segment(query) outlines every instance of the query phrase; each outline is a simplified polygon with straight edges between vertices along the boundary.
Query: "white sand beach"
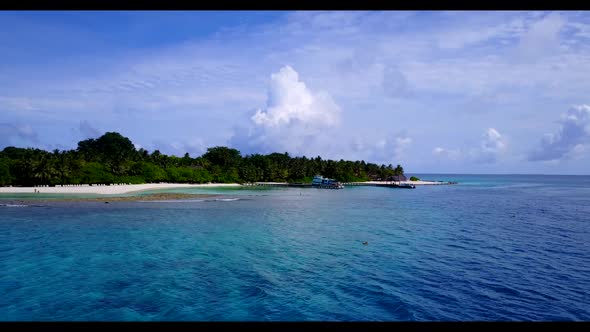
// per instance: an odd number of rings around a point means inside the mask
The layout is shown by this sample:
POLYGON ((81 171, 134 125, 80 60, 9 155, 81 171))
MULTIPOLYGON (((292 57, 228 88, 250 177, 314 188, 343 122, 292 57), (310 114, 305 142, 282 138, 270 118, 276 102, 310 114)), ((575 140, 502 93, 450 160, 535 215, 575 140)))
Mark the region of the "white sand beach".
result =
MULTIPOLYGON (((0 187, 0 193, 33 193, 37 192, 49 194, 91 194, 110 195, 125 194, 139 191, 165 189, 182 188, 201 188, 224 187, 240 187, 241 185, 236 183, 224 184, 211 183, 207 184, 195 184, 161 183, 152 183, 148 184, 125 184, 103 185, 72 185, 49 187, 0 187)), ((438 185, 449 184, 448 182, 438 181, 402 181, 402 183, 410 183, 416 185, 438 185)), ((384 181, 367 181, 363 182, 356 182, 360 184, 380 184, 391 183, 384 181)), ((259 182, 266 184, 278 184, 285 185, 288 183, 270 182, 259 182)))
POLYGON ((241 185, 236 183, 226 184, 185 184, 163 183, 152 183, 150 184, 132 184, 110 185, 74 185, 50 187, 0 187, 0 193, 35 193, 36 190, 41 193, 54 194, 99 194, 110 195, 123 194, 140 191, 149 190, 180 188, 198 188, 221 187, 238 187, 241 185))

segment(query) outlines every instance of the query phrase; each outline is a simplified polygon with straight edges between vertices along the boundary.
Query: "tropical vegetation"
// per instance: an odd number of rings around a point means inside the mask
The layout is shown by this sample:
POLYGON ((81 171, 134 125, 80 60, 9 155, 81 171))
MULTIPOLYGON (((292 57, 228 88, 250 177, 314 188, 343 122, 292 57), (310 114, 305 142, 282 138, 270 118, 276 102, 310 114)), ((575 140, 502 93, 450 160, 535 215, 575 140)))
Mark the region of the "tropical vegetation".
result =
POLYGON ((164 155, 158 149, 150 153, 142 148, 136 149, 130 139, 115 132, 108 132, 98 138, 79 141, 76 149, 61 151, 56 149, 51 152, 35 148, 19 148, 11 146, 4 148, 0 153, 0 186, 20 186, 82 184, 145 183, 167 182, 176 183, 238 183, 263 181, 284 182, 311 182, 313 176, 318 174, 344 182, 386 179, 391 176, 403 174, 403 168, 376 164, 363 161, 325 160, 318 156, 314 158, 300 157, 291 157, 288 153, 254 154, 242 156, 239 150, 222 146, 208 148, 205 154, 193 158, 187 153, 182 157, 164 155))

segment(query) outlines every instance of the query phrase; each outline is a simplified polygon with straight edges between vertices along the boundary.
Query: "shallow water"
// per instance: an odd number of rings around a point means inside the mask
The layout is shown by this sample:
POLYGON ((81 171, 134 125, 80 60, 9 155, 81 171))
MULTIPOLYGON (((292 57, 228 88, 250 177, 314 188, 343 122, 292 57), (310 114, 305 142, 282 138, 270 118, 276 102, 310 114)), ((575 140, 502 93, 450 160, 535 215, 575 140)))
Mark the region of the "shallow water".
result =
POLYGON ((541 176, 417 175, 421 178, 461 182, 450 186, 420 186, 414 190, 368 187, 348 187, 342 190, 323 190, 302 188, 184 189, 175 192, 225 194, 229 200, 86 203, 46 203, 25 207, 0 206, 0 314, 0 320, 216 320, 296 321, 305 320, 370 321, 569 320, 590 320, 590 176, 541 176))

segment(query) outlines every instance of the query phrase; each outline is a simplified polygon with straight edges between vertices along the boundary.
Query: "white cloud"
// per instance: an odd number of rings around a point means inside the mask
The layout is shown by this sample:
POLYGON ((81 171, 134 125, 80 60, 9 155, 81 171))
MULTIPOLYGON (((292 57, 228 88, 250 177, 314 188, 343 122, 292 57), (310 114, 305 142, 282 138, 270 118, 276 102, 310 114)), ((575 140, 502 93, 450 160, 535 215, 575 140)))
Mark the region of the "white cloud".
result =
POLYGON ((575 158, 582 154, 585 150, 587 144, 590 143, 590 105, 578 105, 570 108, 562 117, 557 133, 551 133, 545 134, 541 141, 540 147, 532 151, 528 157, 528 161, 545 161, 575 158))
POLYGON ((505 147, 502 136, 496 129, 492 128, 488 128, 484 135, 484 139, 481 144, 482 150, 484 152, 497 152, 503 150, 505 147))
POLYGON ((250 119, 250 128, 239 128, 231 140, 233 146, 237 146, 245 152, 267 152, 285 151, 295 154, 313 154, 321 152, 324 145, 329 144, 329 131, 340 123, 341 110, 327 93, 314 93, 300 80, 297 72, 291 66, 285 66, 276 73, 272 74, 268 91, 267 108, 258 110, 250 119))
POLYGON ((313 94, 306 86, 304 82, 300 81, 298 73, 289 66, 285 66, 278 72, 271 75, 271 81, 268 94, 267 108, 263 110, 259 109, 251 118, 254 123, 259 126, 272 128, 286 126, 292 123, 300 123, 307 129, 318 129, 324 127, 330 127, 337 124, 341 110, 334 102, 330 96, 324 93, 313 94))
POLYGON ((487 163, 495 163, 500 155, 504 153, 506 149, 506 140, 496 129, 492 128, 488 128, 483 136, 483 139, 480 144, 480 149, 473 151, 473 156, 476 162, 487 163))

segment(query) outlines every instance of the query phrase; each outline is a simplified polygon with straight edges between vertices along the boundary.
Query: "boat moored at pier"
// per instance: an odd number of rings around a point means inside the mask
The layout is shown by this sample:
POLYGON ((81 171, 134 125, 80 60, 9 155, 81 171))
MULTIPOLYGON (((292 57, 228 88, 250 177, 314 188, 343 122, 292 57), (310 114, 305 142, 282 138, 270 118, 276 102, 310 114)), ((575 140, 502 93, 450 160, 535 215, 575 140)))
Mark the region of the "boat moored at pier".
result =
POLYGON ((315 175, 312 181, 312 187, 314 187, 324 189, 343 189, 344 187, 341 183, 337 181, 332 179, 326 178, 320 175, 315 175))

